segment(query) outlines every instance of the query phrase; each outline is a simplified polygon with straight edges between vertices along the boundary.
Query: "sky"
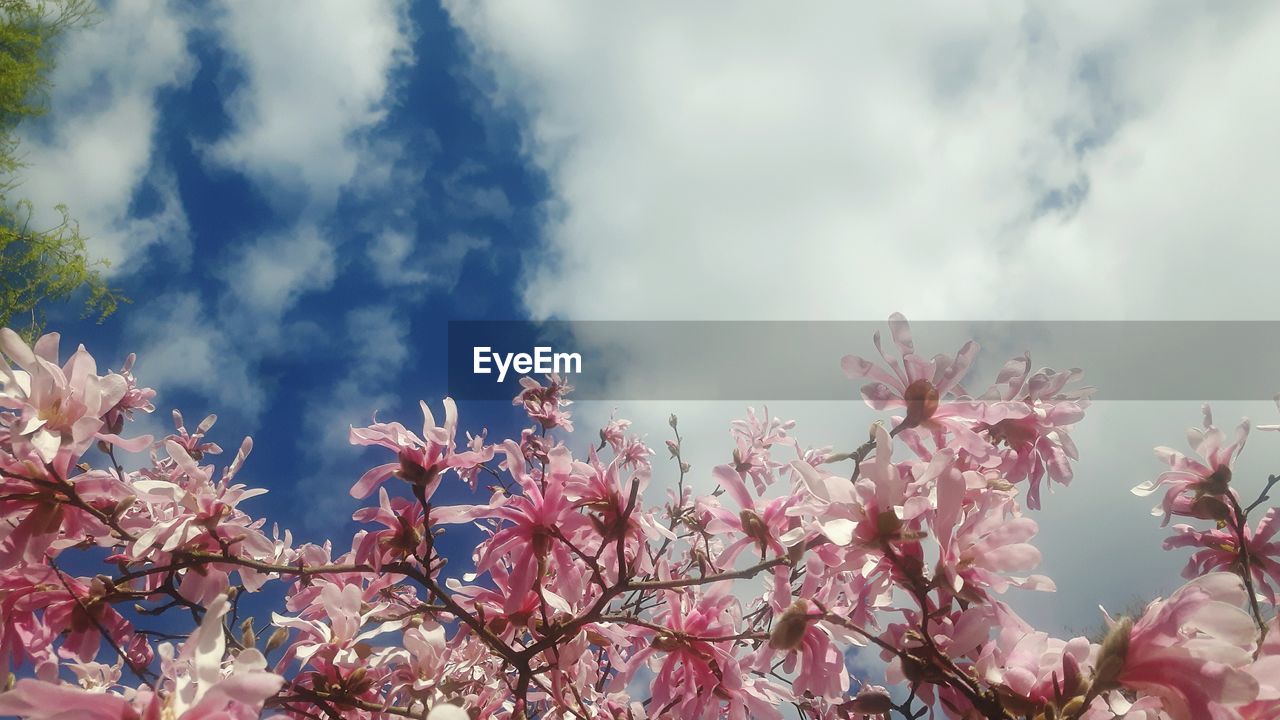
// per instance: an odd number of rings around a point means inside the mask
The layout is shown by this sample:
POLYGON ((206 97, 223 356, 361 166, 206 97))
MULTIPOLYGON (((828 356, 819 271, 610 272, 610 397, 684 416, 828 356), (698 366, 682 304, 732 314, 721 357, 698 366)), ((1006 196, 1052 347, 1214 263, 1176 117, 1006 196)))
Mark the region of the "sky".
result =
MULTIPOLYGON (((800 13, 781 3, 405 2, 177 2, 106 1, 98 23, 69 37, 56 73, 50 116, 25 128, 26 194, 46 212, 65 202, 131 303, 100 325, 59 310, 50 325, 112 366, 137 351, 139 379, 160 390, 159 411, 137 430, 164 431, 172 407, 192 420, 217 412, 216 439, 229 448, 251 433, 256 448, 243 477, 272 490, 259 508, 309 539, 333 535, 354 506, 345 488, 378 457, 347 446, 347 427, 378 417, 417 424, 419 398, 440 407, 447 321, 460 319, 877 320, 899 310, 916 319, 1275 320, 1278 128, 1280 6, 1264 2, 817 3, 800 13)), ((1063 588, 1054 598, 1011 599, 1031 620, 1066 629, 1096 624, 1098 604, 1118 606, 1176 588, 1183 557, 1158 549, 1164 534, 1127 489, 1158 472, 1150 447, 1182 444, 1183 428, 1199 421, 1198 402, 1097 404, 1079 432, 1083 458, 1073 487, 1047 499, 1041 517, 1045 569, 1063 588)), ((708 469, 730 452, 726 422, 743 411, 742 403, 581 403, 579 426, 597 428, 615 408, 661 445, 669 412, 677 411, 696 465, 708 469)), ((849 397, 770 406, 771 413, 797 419, 805 444, 839 444, 873 417, 849 397)), ((476 402, 462 408, 464 427, 500 435, 516 423, 510 406, 476 402)), ((1223 422, 1275 422, 1278 379, 1252 402, 1219 407, 1223 422)), ((1265 478, 1269 437, 1254 437, 1247 472, 1265 478)))

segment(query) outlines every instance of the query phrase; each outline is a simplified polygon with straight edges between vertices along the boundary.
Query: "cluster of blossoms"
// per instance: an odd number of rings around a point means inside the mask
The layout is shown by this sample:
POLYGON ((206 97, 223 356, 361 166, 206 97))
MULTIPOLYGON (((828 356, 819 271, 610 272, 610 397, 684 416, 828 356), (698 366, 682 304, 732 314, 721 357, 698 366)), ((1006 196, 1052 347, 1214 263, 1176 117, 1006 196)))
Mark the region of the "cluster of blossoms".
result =
POLYGON ((82 347, 60 366, 57 335, 44 336, 31 348, 8 329, 0 332, 0 598, 0 714, 32 719, 358 718, 643 720, 649 718, 907 718, 1261 720, 1280 717, 1280 634, 1275 617, 1280 561, 1275 508, 1251 520, 1267 496, 1245 507, 1230 470, 1249 425, 1230 442, 1209 418, 1191 437, 1199 460, 1161 448, 1170 470, 1135 492, 1166 491, 1157 515, 1199 520, 1207 526, 1177 525, 1166 547, 1194 547, 1185 585, 1133 617, 1108 618, 1105 637, 1060 639, 1031 627, 1001 599, 1009 591, 1052 591, 1053 581, 1037 573, 1036 522, 1021 507, 1039 508, 1044 481, 1068 484, 1077 452, 1069 434, 1090 403, 1078 371, 1033 370, 1029 356, 1009 361, 986 392, 972 394, 962 385, 979 348, 969 342, 954 355, 918 356, 906 320, 890 319, 893 354, 876 338, 882 362, 849 356, 842 362, 870 407, 886 412, 865 443, 846 452, 800 446, 792 424, 753 413, 733 424, 724 463, 697 473, 685 459, 677 419, 671 417, 670 473, 655 469, 654 453, 625 420, 613 419, 582 452, 574 450, 567 384, 524 379, 517 401, 530 422, 519 438, 491 442, 485 432, 458 438, 458 408, 446 398, 441 422, 425 402, 420 432, 393 421, 350 430, 350 441, 390 453, 352 485, 360 529, 347 544, 308 545, 246 513, 242 504, 262 492, 236 482, 253 446, 249 440, 219 469, 210 416, 191 431, 175 412, 175 431, 164 438, 127 437, 124 426, 135 414, 153 412, 154 391, 139 386, 128 368, 103 375, 82 347), (436 551, 439 535, 463 524, 484 535, 462 573, 436 551), (243 600, 271 585, 285 598, 267 622, 241 616, 243 600), (856 647, 885 661, 877 677, 855 677, 846 658, 856 647), (471 488, 476 502, 449 506, 434 501, 443 482, 471 488), (116 450, 151 451, 147 468, 125 472, 116 450))

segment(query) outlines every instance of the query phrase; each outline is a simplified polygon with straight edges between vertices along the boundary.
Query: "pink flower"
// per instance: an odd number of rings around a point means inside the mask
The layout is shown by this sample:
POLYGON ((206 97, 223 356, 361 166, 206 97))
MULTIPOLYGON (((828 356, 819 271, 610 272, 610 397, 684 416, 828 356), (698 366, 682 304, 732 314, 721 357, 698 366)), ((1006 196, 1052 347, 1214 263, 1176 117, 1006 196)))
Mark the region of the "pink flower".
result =
POLYGON ((89 692, 78 687, 29 679, 19 680, 11 691, 0 694, 0 714, 30 720, 65 720, 72 717, 78 720, 141 720, 142 716, 126 698, 111 693, 89 692))
POLYGON ((104 691, 92 691, 61 684, 27 679, 19 681, 12 691, 0 695, 0 712, 28 720, 63 720, 71 717, 88 720, 137 720, 159 718, 178 720, 254 720, 260 716, 264 702, 277 693, 285 681, 282 677, 264 671, 265 659, 255 648, 244 649, 229 663, 224 663, 225 643, 222 620, 229 608, 225 596, 210 604, 201 626, 185 641, 175 658, 171 646, 161 646, 166 684, 158 694, 143 689, 127 697, 104 691))
POLYGON ((787 554, 779 538, 790 529, 792 522, 786 511, 793 501, 791 495, 766 500, 753 498, 741 475, 728 464, 713 467, 712 474, 718 484, 737 505, 737 512, 725 507, 713 498, 702 499, 700 506, 710 517, 705 530, 716 535, 738 537, 717 557, 716 564, 722 568, 731 568, 740 552, 749 547, 755 547, 762 559, 787 554))
POLYGON ((1072 478, 1071 460, 1078 460, 1078 453, 1069 433, 1073 425, 1083 418, 1092 388, 1064 389, 1067 385, 1082 375, 1078 369, 1062 373, 1043 368, 1032 375, 1029 355, 1007 362, 989 390, 977 399, 982 404, 982 422, 976 427, 996 449, 982 464, 983 468, 998 469, 1009 483, 1028 481, 1027 505, 1033 509, 1041 509, 1040 486, 1046 471, 1051 480, 1067 486, 1072 478))
POLYGON ((1021 516, 1012 497, 984 491, 965 501, 965 478, 957 471, 944 474, 938 481, 938 511, 935 518, 935 533, 941 549, 937 565, 948 589, 971 600, 981 600, 987 589, 1001 594, 1010 586, 1049 591, 1054 589, 1053 582, 1044 576, 1006 577, 1003 573, 1026 572, 1034 569, 1040 564, 1041 552, 1028 542, 1038 532, 1038 525, 1033 519, 1021 516))
POLYGON ((946 641, 948 651, 954 655, 965 656, 971 654, 970 646, 982 645, 977 651, 973 666, 976 675, 1001 686, 1008 692, 1039 708, 1062 697, 1070 698, 1084 693, 1088 684, 1088 675, 1096 648, 1085 638, 1079 637, 1064 641, 1034 629, 1006 606, 997 603, 987 606, 976 606, 959 614, 952 625, 946 641), (992 629, 996 635, 988 642, 987 637, 992 629))
MULTIPOLYGON (((1183 577, 1192 578, 1217 570, 1240 572, 1238 539, 1234 530, 1224 527, 1201 531, 1183 523, 1173 527, 1174 535, 1164 541, 1164 549, 1187 547, 1197 548, 1183 571, 1183 577)), ((1250 561, 1250 570, 1254 586, 1274 606, 1277 602, 1277 591, 1280 587, 1280 541, 1275 538, 1280 525, 1280 508, 1269 508, 1254 530, 1244 525, 1245 543, 1250 561)))
POLYGON ((1243 448, 1248 435, 1250 425, 1247 418, 1240 424, 1233 439, 1229 443, 1223 432, 1213 425, 1210 407, 1205 404, 1203 429, 1193 428, 1188 430, 1188 441, 1201 460, 1196 460, 1167 447, 1156 447, 1156 454, 1171 467, 1153 481, 1147 481, 1133 488, 1132 492, 1139 496, 1147 496, 1166 486, 1167 490, 1162 503, 1153 510, 1152 515, 1164 515, 1163 524, 1167 524, 1173 514, 1221 520, 1229 510, 1219 497, 1232 491, 1229 484, 1232 478, 1232 466, 1235 458, 1243 448))
POLYGON ((366 428, 350 428, 350 443, 358 445, 376 445, 395 451, 399 461, 378 466, 365 473, 350 490, 351 496, 361 499, 368 497, 381 484, 394 475, 420 488, 428 499, 433 494, 443 473, 450 469, 460 472, 470 471, 493 457, 493 447, 456 452, 454 445, 457 422, 456 406, 452 398, 444 398, 445 420, 443 426, 436 426, 434 416, 424 401, 419 403, 424 417, 422 437, 415 435, 399 423, 376 423, 366 428))
POLYGON ((572 538, 583 525, 584 518, 576 512, 573 501, 565 494, 566 484, 573 469, 568 450, 562 446, 551 451, 547 470, 537 479, 526 469, 524 456, 518 446, 509 440, 504 447, 508 470, 524 492, 486 514, 506 522, 482 547, 476 566, 477 572, 486 572, 505 557, 511 564, 511 576, 508 590, 507 611, 512 612, 524 602, 526 596, 546 573, 547 566, 552 563, 559 567, 573 566, 570 551, 557 537, 572 538))
POLYGON ((42 336, 31 349, 12 329, 0 328, 0 350, 20 368, 12 369, 7 362, 0 362, 0 376, 4 380, 0 393, 0 406, 17 412, 13 415, 3 413, 1 422, 10 428, 13 454, 24 457, 30 452, 46 463, 52 462, 60 450, 65 449, 75 456, 83 454, 104 430, 103 416, 117 407, 129 389, 127 379, 115 373, 98 377, 96 363, 82 345, 62 367, 57 366, 59 335, 55 333, 42 336))
POLYGON ((741 614, 737 601, 730 592, 731 584, 718 583, 700 592, 663 591, 663 605, 655 620, 666 629, 660 632, 644 629, 638 637, 649 639, 649 645, 631 656, 622 680, 628 680, 641 663, 650 663, 656 670, 651 686, 652 704, 674 717, 702 718, 723 717, 739 720, 750 718, 782 718, 775 704, 768 702, 769 686, 751 683, 733 649, 734 641, 726 639, 739 633, 741 614))
POLYGON ((802 518, 805 525, 787 532, 781 539, 784 544, 791 546, 812 535, 813 529, 838 546, 846 546, 855 541, 862 546, 875 546, 882 540, 891 541, 913 534, 913 527, 932 506, 924 488, 951 460, 950 452, 938 453, 917 482, 909 469, 892 463, 892 440, 888 431, 878 424, 874 427, 875 451, 871 458, 861 463, 859 480, 852 485, 848 478, 829 474, 803 461, 793 461, 791 465, 799 480, 796 487, 804 494, 786 513, 802 518))
POLYGON ((733 421, 730 429, 736 445, 733 455, 733 469, 752 478, 757 492, 761 493, 777 479, 777 470, 786 465, 771 458, 771 450, 776 445, 795 446, 795 441, 788 436, 788 431, 794 427, 794 421, 782 421, 776 418, 769 419, 767 406, 762 416, 757 416, 753 407, 747 409, 747 419, 733 421))
POLYGON ((1258 698, 1237 709, 1243 720, 1273 720, 1280 716, 1280 616, 1272 618, 1268 626, 1268 632, 1257 659, 1246 669, 1259 684, 1258 698))
POLYGON ((535 420, 545 430, 560 428, 568 432, 574 431, 570 412, 566 408, 573 403, 566 397, 573 388, 562 380, 558 375, 547 375, 547 385, 543 386, 531 377, 520 377, 521 392, 513 399, 513 405, 522 406, 530 419, 535 420))
POLYGON ((358 534, 354 549, 354 558, 357 563, 368 564, 375 568, 381 568, 383 564, 406 558, 415 558, 425 546, 425 537, 422 530, 425 519, 422 507, 419 503, 402 498, 390 498, 384 488, 379 488, 379 505, 375 507, 365 507, 356 511, 352 517, 356 522, 380 524, 383 528, 358 534))
POLYGON ((1130 628, 1127 620, 1114 626, 1111 633, 1119 638, 1105 642, 1097 662, 1100 677, 1121 687, 1159 697, 1164 711, 1173 720, 1233 720, 1239 716, 1230 707, 1252 701, 1258 696, 1259 682, 1244 669, 1252 662, 1257 630, 1251 617, 1240 608, 1247 598, 1240 577, 1227 573, 1213 573, 1188 582, 1167 599, 1152 602, 1130 628))
MULTIPOLYGON (((60 645, 61 653, 87 663, 94 660, 103 644, 101 628, 106 631, 116 645, 125 649, 134 661, 146 664, 151 660, 151 650, 143 638, 134 635, 133 627, 108 600, 113 589, 97 578, 85 579, 69 577, 46 565, 22 566, 0 577, 0 607, 6 616, 17 620, 18 639, 27 634, 36 635, 35 626, 41 625, 54 635, 65 634, 60 645)), ((19 648, 5 648, 11 652, 19 648)))
POLYGON ((842 367, 849 378, 869 378, 872 382, 862 387, 862 397, 869 406, 877 410, 904 408, 906 413, 892 432, 895 436, 905 431, 917 434, 917 429, 931 432, 938 447, 945 446, 945 434, 950 433, 960 445, 977 457, 986 456, 988 445, 973 429, 973 421, 980 413, 978 405, 960 397, 964 395, 960 382, 968 371, 978 351, 978 345, 972 341, 966 342, 954 357, 940 354, 928 361, 916 354, 909 324, 899 312, 889 317, 891 334, 901 357, 901 365, 884 351, 878 330, 874 336, 875 344, 889 370, 885 370, 872 362, 855 355, 847 355, 842 360, 842 367))
POLYGON ((825 623, 818 620, 823 615, 817 606, 802 598, 798 598, 775 618, 770 638, 757 652, 754 666, 757 671, 766 672, 776 664, 776 656, 782 654, 781 670, 792 677, 792 690, 796 695, 818 697, 832 703, 837 703, 850 683, 843 653, 834 642, 834 635, 825 623))

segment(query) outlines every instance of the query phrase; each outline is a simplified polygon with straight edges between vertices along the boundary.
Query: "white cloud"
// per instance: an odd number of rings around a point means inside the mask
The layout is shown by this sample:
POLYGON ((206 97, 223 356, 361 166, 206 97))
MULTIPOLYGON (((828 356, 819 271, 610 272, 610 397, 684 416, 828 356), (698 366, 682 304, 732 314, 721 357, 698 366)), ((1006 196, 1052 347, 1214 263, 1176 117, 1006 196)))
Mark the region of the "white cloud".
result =
POLYGON ((506 194, 499 186, 486 184, 480 179, 484 172, 483 166, 473 162, 465 162, 443 182, 445 193, 449 200, 451 214, 458 217, 472 219, 476 218, 503 221, 510 219, 514 211, 506 194))
POLYGON ((332 243, 313 225, 301 225, 284 234, 269 236, 239 249, 223 275, 229 290, 228 299, 239 316, 241 307, 250 311, 254 324, 277 325, 282 315, 306 292, 327 289, 335 277, 335 253, 332 243))
POLYGON ((188 226, 173 176, 154 158, 158 92, 188 83, 194 64, 187 47, 188 21, 174 5, 136 0, 120 0, 102 8, 93 27, 71 30, 57 59, 49 120, 29 125, 22 147, 31 166, 21 192, 33 201, 39 212, 37 222, 47 223, 55 219, 54 206, 64 202, 89 239, 90 253, 113 262, 115 272, 125 271, 153 245, 168 244, 180 260, 189 252, 188 226), (130 203, 136 191, 149 185, 159 206, 143 218, 130 216, 130 203))
POLYGON ((235 0, 221 3, 217 22, 223 42, 245 74, 245 84, 234 92, 228 103, 235 130, 209 150, 211 160, 243 171, 275 192, 306 193, 314 202, 331 203, 356 170, 363 143, 359 134, 381 121, 390 105, 391 74, 412 59, 406 4, 399 0, 364 2, 259 3, 235 0))
POLYGON ((229 334, 214 321, 196 293, 173 293, 152 300, 128 314, 126 335, 130 338, 126 346, 136 350, 138 357, 136 373, 143 385, 157 388, 162 394, 156 404, 162 413, 173 407, 173 402, 165 400, 163 393, 178 389, 194 390, 212 402, 208 408, 187 409, 187 415, 212 412, 237 418, 249 426, 255 424, 262 410, 265 396, 256 374, 251 371, 244 341, 229 334))
MULTIPOLYGON (((541 239, 546 251, 527 279, 523 297, 532 315, 579 319, 879 319, 898 309, 916 318, 1274 318, 1273 277, 1280 255, 1273 189, 1280 160, 1280 86, 1270 80, 1280 49, 1266 41, 1280 31, 1280 7, 1264 3, 1131 3, 829 4, 800 12, 779 3, 625 5, 492 0, 446 3, 489 77, 492 103, 519 116, 530 160, 546 174, 550 192, 541 239)), ((1113 608, 1177 585, 1182 555, 1160 552, 1158 525, 1127 489, 1159 471, 1147 448, 1175 441, 1198 417, 1193 405, 1108 403, 1096 406, 1080 429, 1083 459, 1073 487, 1045 500, 1044 566, 1064 590, 1057 597, 1013 599, 1034 620, 1059 629, 1093 624, 1099 601, 1113 608)), ((704 429, 696 464, 705 469, 725 455, 713 438, 733 412, 720 404, 622 403, 621 414, 642 416, 637 429, 660 433, 667 410, 681 413, 683 427, 704 429)), ((834 442, 866 432, 848 405, 778 403, 774 413, 797 419, 804 442, 834 442)), ((588 433, 613 409, 582 402, 579 416, 588 433)), ((631 361, 655 373, 665 359, 638 352, 631 361)))
POLYGON ((471 252, 487 252, 491 246, 489 239, 460 233, 452 233, 441 243, 420 243, 407 232, 388 230, 379 234, 367 248, 368 259, 374 267, 379 282, 386 287, 404 287, 415 286, 448 292, 455 287, 460 278, 463 263, 471 252))
MULTIPOLYGON (((207 306, 195 295, 179 295, 132 311, 130 329, 152 382, 165 388, 194 390, 255 424, 271 398, 256 376, 263 361, 318 347, 330 349, 347 339, 308 318, 289 315, 308 295, 330 290, 340 266, 339 243, 331 227, 340 192, 365 193, 391 191, 400 156, 398 143, 373 135, 394 101, 394 73, 411 61, 412 28, 404 1, 362 2, 257 3, 228 0, 200 13, 212 26, 228 57, 229 77, 241 76, 230 96, 223 98, 232 125, 225 137, 201 149, 208 164, 244 173, 272 205, 284 227, 266 235, 228 244, 214 260, 222 286, 207 306)), ((102 56, 84 67, 115 63, 129 52, 140 53, 150 66, 140 69, 141 82, 152 75, 177 72, 182 68, 142 41, 126 42, 138 33, 117 32, 95 48, 102 56)), ((139 109, 134 116, 121 116, 112 126, 97 118, 104 131, 90 139, 104 151, 138 140, 126 131, 144 119, 139 109)), ((347 378, 335 396, 355 400, 359 392, 374 393, 373 387, 353 386, 347 378)), ((146 25, 148 5, 122 3, 137 9, 138 25, 146 25)), ((70 166, 76 167, 93 159, 82 151, 70 166)), ((127 203, 127 194, 111 200, 127 203)))
MULTIPOLYGON (((552 254, 531 276, 525 297, 534 315, 664 318, 771 317, 875 318, 897 309, 917 317, 1181 315, 1196 308, 1175 268, 1193 282, 1234 268, 1218 242, 1275 261, 1274 212, 1266 194, 1280 146, 1270 129, 1280 120, 1280 91, 1269 79, 1280 12, 1273 5, 1126 3, 947 6, 834 4, 804 13, 774 3, 670 6, 499 1, 449 4, 452 16, 475 45, 477 58, 493 71, 496 101, 521 109, 530 156, 548 175, 553 196, 543 238, 552 254), (1044 211, 1047 199, 1088 187, 1076 212, 1044 211)), ((1231 289, 1264 300, 1273 261, 1236 268, 1251 280, 1231 289)))
POLYGON ((254 349, 256 359, 282 351, 303 328, 281 326, 281 320, 304 296, 331 288, 339 258, 339 239, 325 230, 343 190, 364 193, 367 179, 381 190, 394 176, 397 143, 372 139, 372 132, 394 101, 393 73, 411 60, 412 29, 404 1, 369 2, 257 3, 229 0, 214 9, 218 37, 244 81, 224 100, 233 126, 227 135, 204 150, 207 161, 245 173, 292 226, 236 248, 222 277, 227 287, 219 306, 223 323, 259 340, 254 349))

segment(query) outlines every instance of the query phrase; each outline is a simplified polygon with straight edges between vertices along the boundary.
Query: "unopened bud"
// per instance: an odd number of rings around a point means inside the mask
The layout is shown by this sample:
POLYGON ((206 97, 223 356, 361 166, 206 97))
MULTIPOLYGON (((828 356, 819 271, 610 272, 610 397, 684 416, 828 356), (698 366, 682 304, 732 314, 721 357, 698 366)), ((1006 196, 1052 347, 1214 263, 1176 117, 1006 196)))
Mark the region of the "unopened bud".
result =
POLYGON ((1084 704, 1084 697, 1076 696, 1067 701, 1062 707, 1059 716, 1065 718, 1076 718, 1083 708, 1084 704))
POLYGON ((674 414, 670 414, 668 422, 670 426, 674 429, 676 429, 678 424, 678 420, 677 416, 673 413, 674 414))
POLYGON ((112 516, 118 518, 136 503, 136 496, 129 495, 118 501, 112 511, 112 516))
POLYGON ((1109 631, 1102 644, 1098 654, 1093 682, 1100 689, 1110 689, 1116 686, 1119 676, 1123 672, 1128 650, 1133 623, 1130 617, 1122 617, 1109 631))
POLYGON ((856 713, 868 715, 886 715, 893 710, 892 698, 885 687, 866 684, 854 699, 844 704, 844 709, 851 713, 856 713))
POLYGON ((762 518, 752 509, 743 509, 740 513, 739 518, 745 535, 750 538, 761 544, 767 543, 769 538, 768 530, 762 518))
POLYGON ((286 641, 288 637, 288 632, 287 628, 280 627, 275 630, 269 638, 265 648, 265 652, 269 653, 281 647, 286 641))
POLYGON ((241 625, 241 642, 244 647, 252 647, 256 645, 256 634, 253 627, 253 618, 249 617, 244 620, 241 625))
POLYGON ((803 599, 796 599, 778 619, 770 633, 769 642, 770 646, 779 650, 788 651, 796 649, 802 642, 809 622, 808 603, 803 599))

